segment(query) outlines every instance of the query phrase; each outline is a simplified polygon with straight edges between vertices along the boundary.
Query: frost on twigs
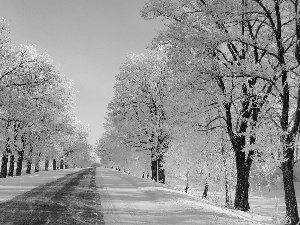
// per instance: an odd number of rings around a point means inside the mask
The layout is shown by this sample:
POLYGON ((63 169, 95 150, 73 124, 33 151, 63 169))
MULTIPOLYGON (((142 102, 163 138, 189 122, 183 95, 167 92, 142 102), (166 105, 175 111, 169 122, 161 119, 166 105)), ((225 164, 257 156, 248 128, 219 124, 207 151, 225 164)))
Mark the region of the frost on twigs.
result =
MULTIPOLYGON (((17 174, 20 175, 23 164, 27 163, 28 173, 33 162, 38 167, 40 161, 47 160, 50 158, 64 158, 66 153, 64 151, 71 142, 71 136, 75 136, 78 121, 75 116, 74 109, 76 91, 71 81, 59 71, 50 58, 46 53, 39 54, 36 45, 15 45, 6 34, 3 21, 0 22, 2 28, 0 39, 0 73, 1 111, 0 115, 1 119, 1 137, 0 144, 3 148, 5 157, 9 157, 11 162, 8 175, 12 176, 14 171, 14 159, 17 164, 17 174)), ((3 161, 1 175, 5 178, 7 164, 5 159, 3 161)))

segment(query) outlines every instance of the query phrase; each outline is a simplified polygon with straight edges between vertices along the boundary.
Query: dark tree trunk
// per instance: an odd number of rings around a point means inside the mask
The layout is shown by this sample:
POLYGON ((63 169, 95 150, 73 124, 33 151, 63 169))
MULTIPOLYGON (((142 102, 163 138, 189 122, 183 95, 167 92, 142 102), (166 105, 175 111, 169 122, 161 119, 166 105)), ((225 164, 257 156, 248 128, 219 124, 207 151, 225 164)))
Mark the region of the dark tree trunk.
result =
POLYGON ((35 160, 35 172, 39 172, 40 170, 40 159, 41 153, 39 153, 35 160))
POLYGON ((28 156, 27 161, 27 163, 26 174, 30 174, 31 173, 32 163, 32 156, 33 148, 31 140, 29 143, 29 149, 30 147, 28 156))
POLYGON ((157 182, 157 179, 158 181, 160 183, 165 183, 165 172, 163 168, 162 159, 162 157, 161 157, 157 160, 152 160, 151 163, 152 179, 156 181, 157 182), (157 178, 157 174, 158 176, 158 180, 157 178))
POLYGON ((1 172, 0 177, 2 178, 6 178, 7 174, 7 168, 8 158, 4 153, 2 157, 1 172))
POLYGON ((22 151, 18 151, 18 156, 17 165, 16 172, 16 176, 20 176, 21 174, 22 169, 22 165, 24 153, 23 149, 22 151))
POLYGON ((64 161, 62 159, 60 162, 60 169, 64 169, 64 161))
POLYGON ((16 176, 21 176, 23 163, 24 153, 25 148, 27 143, 27 140, 25 135, 24 133, 21 137, 22 144, 22 148, 24 148, 20 151, 18 151, 18 156, 17 165, 16 172, 16 176))
POLYGON ((223 146, 222 149, 222 154, 224 158, 223 160, 224 172, 224 178, 225 194, 225 207, 229 207, 231 204, 230 205, 229 192, 228 176, 228 173, 226 159, 224 156, 225 151, 223 146))
POLYGON ((35 171, 33 172, 39 172, 40 168, 40 164, 39 166, 40 161, 38 159, 35 163, 35 171))
POLYGON ((56 170, 56 159, 53 159, 53 170, 56 170))
MULTIPOLYGON (((20 126, 20 123, 16 122, 14 122, 14 136, 13 140, 14 148, 14 152, 11 153, 14 153, 18 151, 17 140, 18 134, 18 130, 20 126)), ((10 164, 9 169, 8 176, 13 176, 14 174, 15 167, 14 169, 15 163, 15 158, 14 154, 11 154, 10 159, 10 164)))
POLYGON ((208 182, 205 182, 205 185, 203 193, 202 198, 207 198, 208 190, 209 185, 208 182))
POLYGON ((151 170, 152 174, 151 179, 157 181, 157 171, 156 167, 157 169, 156 162, 157 161, 152 160, 151 163, 151 170))
POLYGON ((6 144, 5 147, 5 152, 3 154, 2 158, 1 171, 1 175, 0 173, 1 178, 6 178, 7 176, 7 168, 8 160, 8 156, 10 152, 9 142, 10 138, 7 138, 6 144))
POLYGON ((9 176, 13 176, 14 172, 14 170, 15 158, 13 154, 10 156, 9 170, 8 175, 9 176))
POLYGON ((286 218, 291 222, 286 224, 291 225, 295 225, 299 222, 299 218, 297 206, 297 200, 296 200, 294 184, 293 177, 293 168, 292 164, 288 161, 283 163, 282 164, 283 180, 285 196, 286 214, 286 218))
MULTIPOLYGON (((248 200, 249 182, 249 175, 253 159, 254 151, 250 150, 247 156, 244 150, 246 142, 245 132, 247 132, 247 128, 255 128, 258 117, 260 110, 264 103, 264 102, 257 104, 262 101, 257 95, 253 95, 252 91, 257 79, 253 77, 253 79, 248 80, 248 86, 244 83, 242 86, 242 91, 245 98, 242 103, 242 107, 241 114, 242 112, 241 122, 237 134, 234 133, 233 128, 231 110, 232 103, 228 102, 224 103, 224 107, 226 114, 226 126, 228 135, 229 135, 232 146, 235 153, 237 175, 236 192, 234 206, 237 209, 243 211, 248 211, 250 208, 248 200), (249 123, 249 119, 252 119, 251 123, 249 123)), ((225 95, 226 88, 222 78, 218 78, 219 86, 223 91, 225 95)), ((251 144, 255 144, 255 134, 254 136, 250 136, 250 140, 247 140, 251 144)))
MULTIPOLYGON (((249 211, 250 209, 248 198, 249 198, 249 179, 250 171, 253 159, 254 151, 252 150, 249 151, 247 156, 244 150, 246 142, 246 138, 244 135, 241 135, 230 138, 235 152, 236 165, 237 175, 237 179, 235 195, 234 208, 243 211, 249 211)), ((243 118, 248 118, 251 116, 254 123, 257 121, 258 111, 255 107, 256 106, 255 101, 251 103, 253 108, 249 112, 249 107, 250 102, 246 100, 243 104, 243 118), (251 112, 252 110, 252 116, 251 112)), ((240 133, 247 132, 248 123, 245 119, 240 126, 240 133)), ((250 135, 250 144, 255 144, 255 137, 250 135)))
POLYGON ((27 163, 26 174, 30 174, 31 172, 32 162, 31 164, 31 159, 30 159, 26 161, 28 162, 27 163))
POLYGON ((287 225, 297 225, 299 221, 299 217, 295 192, 294 183, 293 165, 294 151, 293 142, 291 141, 286 141, 286 143, 284 143, 284 155, 286 160, 285 161, 281 163, 281 167, 283 175, 283 180, 285 196, 286 214, 287 225))
POLYGON ((252 152, 248 152, 248 156, 246 161, 246 155, 244 151, 236 151, 235 155, 236 159, 237 177, 237 181, 235 197, 234 207, 239 210, 244 211, 248 211, 250 208, 248 200, 249 194, 248 196, 249 188, 249 180, 250 170, 252 162, 251 156, 252 152))
MULTIPOLYGON (((156 181, 157 182, 161 183, 165 183, 165 171, 163 167, 164 161, 164 153, 168 148, 169 141, 169 137, 166 132, 162 131, 164 130, 159 130, 157 138, 157 146, 154 148, 150 149, 151 153, 151 170, 152 174, 151 179, 156 181)), ((160 107, 154 107, 149 110, 153 110, 153 114, 157 116, 160 115, 160 121, 157 122, 162 123, 160 122, 165 121, 164 112, 160 107)), ((152 131, 151 138, 151 142, 155 143, 155 137, 156 135, 152 131)))
POLYGON ((229 189, 228 185, 229 187, 228 183, 227 172, 225 172, 225 207, 227 207, 231 205, 230 203, 229 194, 229 189))
POLYGON ((45 162, 45 171, 48 171, 49 165, 49 159, 46 159, 45 162))

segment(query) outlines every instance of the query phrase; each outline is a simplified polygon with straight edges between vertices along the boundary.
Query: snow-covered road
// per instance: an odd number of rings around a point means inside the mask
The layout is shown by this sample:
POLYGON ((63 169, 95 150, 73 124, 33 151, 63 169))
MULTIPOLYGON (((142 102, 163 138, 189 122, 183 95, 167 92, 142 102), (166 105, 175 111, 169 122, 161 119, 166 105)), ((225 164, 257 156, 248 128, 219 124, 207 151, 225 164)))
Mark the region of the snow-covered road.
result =
POLYGON ((28 224, 32 225, 53 224, 68 224, 77 225, 90 224, 105 225, 164 224, 178 224, 182 225, 187 224, 208 225, 212 224, 233 225, 260 224, 252 220, 261 221, 255 214, 226 209, 221 207, 215 206, 203 200, 174 189, 162 184, 158 184, 150 180, 130 176, 117 171, 103 168, 88 168, 84 169, 74 169, 54 171, 44 171, 34 174, 17 177, 10 177, 5 179, 1 179, 0 190, 0 224, 28 224))
MULTIPOLYGON (((95 168, 86 168, 72 173, 68 173, 56 180, 53 176, 46 180, 52 180, 52 181, 34 188, 14 197, 9 200, 0 203, 0 225, 42 225, 46 224, 65 225, 77 225, 104 224, 103 218, 100 207, 100 197, 95 182, 95 168)), ((13 180, 23 180, 18 177, 13 180)), ((52 172, 53 175, 60 172, 52 172)), ((27 176, 28 180, 34 181, 27 176)), ((43 176, 39 176, 39 178, 43 178, 43 176)), ((25 179, 23 183, 27 183, 25 179)))
POLYGON ((96 173, 96 184, 100 193, 101 199, 101 210, 104 216, 104 220, 106 225, 126 224, 130 225, 137 224, 188 224, 207 225, 214 224, 231 225, 260 224, 251 222, 251 220, 244 217, 234 211, 225 209, 208 204, 184 193, 171 189, 164 185, 154 183, 150 180, 130 176, 113 170, 102 168, 97 168, 96 173))

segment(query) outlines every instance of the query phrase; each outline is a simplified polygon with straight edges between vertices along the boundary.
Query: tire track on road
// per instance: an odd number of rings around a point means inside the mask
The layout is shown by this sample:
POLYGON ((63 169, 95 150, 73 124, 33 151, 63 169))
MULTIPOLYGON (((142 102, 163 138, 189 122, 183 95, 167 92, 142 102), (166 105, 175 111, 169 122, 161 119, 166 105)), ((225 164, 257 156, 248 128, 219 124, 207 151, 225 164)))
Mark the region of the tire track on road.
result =
POLYGON ((96 224, 100 225, 105 224, 103 220, 103 216, 100 210, 100 198, 95 181, 95 168, 88 168, 72 174, 69 174, 52 182, 42 185, 12 199, 6 202, 0 203, 0 224, 31 225, 54 224, 70 224, 75 225, 96 224))

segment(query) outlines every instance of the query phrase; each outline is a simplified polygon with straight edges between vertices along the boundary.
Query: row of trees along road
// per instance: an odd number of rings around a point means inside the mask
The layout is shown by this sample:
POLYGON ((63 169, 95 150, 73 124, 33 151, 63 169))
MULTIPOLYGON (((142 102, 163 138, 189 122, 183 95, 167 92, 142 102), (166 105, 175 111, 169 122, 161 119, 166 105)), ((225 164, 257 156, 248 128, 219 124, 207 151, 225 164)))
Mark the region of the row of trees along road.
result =
POLYGON ((168 70, 165 65, 166 63, 166 57, 158 52, 151 50, 147 56, 131 54, 121 68, 121 73, 116 77, 115 96, 111 101, 108 107, 109 112, 108 117, 106 138, 114 139, 127 150, 141 151, 146 150, 151 157, 152 178, 164 183, 165 177, 163 166, 163 157, 169 143, 169 134, 165 124, 166 118, 164 103, 168 97, 169 93, 169 89, 167 80, 169 75, 168 70))
POLYGON ((75 151, 74 143, 79 141, 87 147, 75 150, 85 152, 92 150, 87 143, 87 128, 77 120, 74 114, 75 90, 72 86, 72 82, 60 73, 45 53, 38 54, 35 46, 31 46, 23 45, 17 46, 10 40, 8 31, 4 19, 0 23, 0 91, 1 95, 0 102, 0 143, 2 156, 1 173, 1 177, 13 176, 16 163, 16 176, 21 175, 24 159, 27 167, 26 173, 30 173, 32 165, 35 164, 35 172, 39 171, 40 161, 45 161, 45 169, 48 170, 49 163, 49 159, 53 160, 53 167, 55 170, 58 165, 57 159, 67 161, 73 166, 73 160, 69 156, 71 152, 75 151))
MULTIPOLYGON (((220 170, 204 169, 214 162, 223 163, 226 176, 232 174, 236 176, 234 208, 244 211, 250 210, 248 199, 250 170, 255 160, 260 163, 274 162, 282 171, 286 210, 286 224, 295 225, 299 222, 299 218, 295 193, 293 171, 294 165, 300 160, 298 154, 300 115, 300 7, 297 0, 174 0, 149 0, 142 10, 142 16, 146 19, 161 18, 165 23, 165 27, 152 42, 150 51, 145 55, 130 55, 121 68, 121 72, 116 76, 115 95, 108 107, 106 131, 98 143, 98 149, 103 162, 131 168, 134 161, 136 167, 141 168, 146 160, 151 159, 152 178, 164 182, 164 169, 183 168, 177 159, 183 156, 191 166, 184 173, 187 178, 191 168, 194 173, 205 174, 208 181, 220 170), (234 162, 236 169, 234 173, 228 164, 234 162), (191 141, 192 134, 197 140, 191 141), (182 145, 178 144, 179 137, 182 141, 182 145)), ((227 184, 232 179, 224 179, 227 184)))

